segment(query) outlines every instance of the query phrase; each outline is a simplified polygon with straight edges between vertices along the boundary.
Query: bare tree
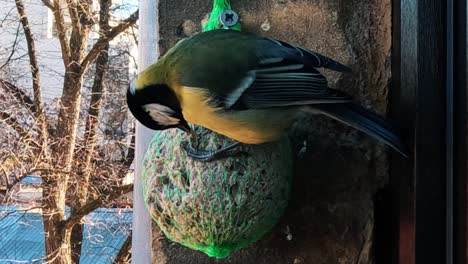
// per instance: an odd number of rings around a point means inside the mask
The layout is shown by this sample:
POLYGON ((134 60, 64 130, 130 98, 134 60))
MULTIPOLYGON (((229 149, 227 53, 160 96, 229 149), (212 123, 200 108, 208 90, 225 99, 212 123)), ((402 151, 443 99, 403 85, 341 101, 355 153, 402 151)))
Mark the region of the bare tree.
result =
MULTIPOLYGON (((24 5, 23 0, 15 0, 17 12, 26 43, 32 82, 32 95, 25 89, 5 80, 0 80, 0 88, 5 92, 0 101, 0 126, 6 128, 8 140, 0 142, 7 147, 0 150, 0 172, 6 184, 5 192, 25 176, 33 173, 41 176, 43 180, 43 190, 42 207, 46 247, 46 259, 48 263, 78 263, 81 250, 83 217, 99 207, 113 203, 124 194, 132 191, 132 184, 123 185, 122 180, 128 172, 133 159, 133 146, 134 138, 129 139, 128 128, 123 125, 126 119, 126 111, 122 91, 117 95, 119 103, 117 112, 124 116, 119 119, 124 129, 121 136, 112 138, 113 145, 120 146, 119 152, 106 150, 105 134, 100 129, 100 118, 109 112, 103 111, 103 96, 106 92, 105 77, 109 69, 109 45, 112 40, 135 25, 138 15, 137 11, 125 19, 111 24, 111 0, 99 0, 99 13, 96 14, 91 0, 41 0, 53 12, 56 30, 60 44, 64 69, 62 95, 56 107, 50 104, 44 105, 42 93, 41 75, 35 41, 24 5), (92 84, 89 101, 83 99, 85 77, 91 74, 90 68, 94 68, 92 84), (90 43, 92 30, 97 27, 99 36, 95 43, 90 43), (66 217, 66 204, 71 207, 70 216, 66 217), (68 16, 72 23, 65 23, 68 16)), ((2 65, 7 65, 14 55, 10 55, 2 65)))

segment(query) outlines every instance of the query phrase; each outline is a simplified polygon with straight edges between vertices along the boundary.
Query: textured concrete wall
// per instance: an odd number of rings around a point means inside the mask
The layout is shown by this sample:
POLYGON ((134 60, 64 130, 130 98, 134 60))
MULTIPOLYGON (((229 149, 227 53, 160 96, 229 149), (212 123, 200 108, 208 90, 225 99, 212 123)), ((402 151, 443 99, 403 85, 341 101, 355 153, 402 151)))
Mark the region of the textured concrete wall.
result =
MULTIPOLYGON (((291 130, 290 135, 296 153, 307 146, 303 156, 296 158, 293 196, 286 214, 277 226, 265 238, 248 248, 241 250, 224 260, 209 259, 202 253, 190 250, 166 240, 154 224, 154 263, 204 263, 256 263, 280 264, 287 263, 372 263, 372 247, 374 223, 373 212, 373 195, 387 181, 387 163, 384 147, 361 133, 325 118, 305 116, 291 130)), ((326 71, 331 86, 349 93, 364 105, 382 113, 386 109, 388 83, 390 79, 391 0, 256 0, 231 0, 233 8, 240 13, 243 29, 297 44, 317 51, 351 66, 354 72, 346 76, 326 71)), ((201 29, 200 23, 211 9, 212 0, 160 0, 160 46, 163 53, 179 39, 201 29)))

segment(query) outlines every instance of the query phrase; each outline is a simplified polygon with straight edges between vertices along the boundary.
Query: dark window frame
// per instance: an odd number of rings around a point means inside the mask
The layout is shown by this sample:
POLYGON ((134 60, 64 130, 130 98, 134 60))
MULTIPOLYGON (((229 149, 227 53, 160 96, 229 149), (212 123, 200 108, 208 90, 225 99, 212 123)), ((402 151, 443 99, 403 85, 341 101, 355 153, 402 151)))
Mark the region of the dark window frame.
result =
POLYGON ((411 152, 409 159, 405 159, 397 155, 391 154, 390 184, 376 203, 376 263, 425 264, 452 263, 461 264, 467 263, 467 153, 468 149, 467 140, 467 7, 466 0, 393 0, 393 48, 390 116, 398 121, 411 152))

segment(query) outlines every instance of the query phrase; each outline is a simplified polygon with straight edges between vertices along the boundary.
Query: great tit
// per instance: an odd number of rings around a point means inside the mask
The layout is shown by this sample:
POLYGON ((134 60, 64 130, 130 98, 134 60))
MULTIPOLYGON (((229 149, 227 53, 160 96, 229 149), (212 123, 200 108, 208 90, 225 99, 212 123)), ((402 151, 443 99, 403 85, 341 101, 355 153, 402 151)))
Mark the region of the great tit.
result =
POLYGON ((354 103, 349 95, 328 87, 326 78, 316 69, 321 67, 340 72, 349 72, 349 68, 331 59, 312 51, 277 40, 248 33, 231 30, 212 30, 181 40, 154 64, 150 66, 140 73, 135 84, 130 86, 127 93, 127 102, 130 110, 137 120, 150 129, 161 130, 172 128, 179 128, 187 132, 192 131, 188 123, 199 125, 242 143, 257 144, 277 140, 292 123, 298 113, 305 111, 314 114, 323 114, 362 131, 406 155, 398 134, 392 126, 380 116, 354 103))

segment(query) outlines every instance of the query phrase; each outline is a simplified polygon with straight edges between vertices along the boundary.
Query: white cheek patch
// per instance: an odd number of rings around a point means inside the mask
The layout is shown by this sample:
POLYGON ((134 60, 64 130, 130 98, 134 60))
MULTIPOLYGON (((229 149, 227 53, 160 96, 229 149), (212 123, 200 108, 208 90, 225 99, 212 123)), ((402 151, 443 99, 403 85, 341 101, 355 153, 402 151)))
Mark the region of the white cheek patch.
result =
POLYGON ((143 105, 143 109, 147 112, 148 112, 152 119, 156 122, 163 125, 176 125, 180 123, 180 119, 173 117, 176 113, 175 111, 168 107, 160 104, 145 104, 147 105, 143 105))

